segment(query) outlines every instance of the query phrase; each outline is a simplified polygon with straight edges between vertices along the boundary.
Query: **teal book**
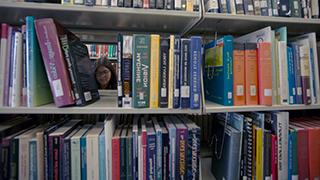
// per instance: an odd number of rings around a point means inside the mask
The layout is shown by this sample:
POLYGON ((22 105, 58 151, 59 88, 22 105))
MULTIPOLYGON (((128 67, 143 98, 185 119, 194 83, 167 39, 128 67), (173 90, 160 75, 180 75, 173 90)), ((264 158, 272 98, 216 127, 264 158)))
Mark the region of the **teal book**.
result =
POLYGON ((216 41, 213 41, 205 45, 205 67, 204 78, 205 94, 205 98, 213 102, 227 106, 233 106, 233 37, 229 35, 221 38, 216 41))
POLYGON ((53 102, 51 91, 48 80, 44 65, 40 51, 35 29, 34 22, 34 17, 30 16, 26 16, 26 60, 27 82, 27 107, 34 107, 39 106, 53 102))
POLYGON ((132 66, 133 72, 132 90, 133 100, 133 107, 136 108, 147 108, 149 107, 149 103, 150 73, 150 36, 146 35, 134 34, 133 37, 133 68, 132 66))
POLYGON ((39 179, 37 177, 37 142, 35 138, 34 138, 30 140, 29 141, 29 179, 31 180, 35 180, 39 179))
POLYGON ((105 154, 106 156, 105 145, 105 131, 103 130, 100 135, 99 138, 99 180, 105 180, 106 178, 106 172, 105 174, 106 168, 106 158, 105 154))

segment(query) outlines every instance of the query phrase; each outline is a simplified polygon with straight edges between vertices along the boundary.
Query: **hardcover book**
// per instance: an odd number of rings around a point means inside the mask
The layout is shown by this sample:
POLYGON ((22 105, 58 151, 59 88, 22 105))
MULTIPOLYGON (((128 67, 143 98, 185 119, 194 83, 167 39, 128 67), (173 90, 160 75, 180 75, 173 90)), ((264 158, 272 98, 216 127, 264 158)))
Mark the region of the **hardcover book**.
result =
POLYGON ((180 98, 181 108, 189 108, 190 106, 190 80, 191 78, 189 73, 190 71, 190 49, 191 41, 188 39, 181 39, 181 55, 180 74, 180 98))
POLYGON ((292 47, 288 46, 287 48, 288 62, 288 83, 289 99, 289 104, 296 104, 296 93, 295 76, 295 70, 293 56, 293 52, 292 47))
POLYGON ((278 6, 278 10, 279 16, 285 16, 283 17, 289 16, 291 15, 290 4, 289 5, 289 0, 281 0, 277 1, 279 2, 278 6))
POLYGON ((118 103, 118 107, 123 107, 123 101, 122 101, 124 94, 123 90, 124 91, 122 79, 123 79, 122 74, 125 72, 122 72, 123 55, 123 51, 124 47, 123 46, 124 40, 122 35, 120 33, 117 38, 117 55, 118 63, 116 69, 117 67, 117 84, 118 100, 117 105, 118 103))
POLYGON ((169 64, 168 69, 169 69, 168 86, 168 108, 171 109, 173 108, 173 104, 174 90, 173 86, 174 86, 174 67, 174 35, 170 35, 169 40, 169 64))
MULTIPOLYGON (((169 164, 169 179, 171 180, 175 180, 176 178, 176 173, 179 173, 179 171, 180 170, 176 169, 177 164, 176 160, 177 156, 176 147, 176 133, 177 131, 175 126, 171 120, 170 121, 170 117, 164 117, 164 123, 168 131, 169 135, 169 164)), ((177 179, 179 177, 178 175, 177 179)))
POLYGON ((123 36, 123 55, 121 68, 122 70, 121 75, 122 73, 122 85, 123 91, 122 106, 127 108, 128 107, 132 107, 132 36, 123 36))
POLYGON ((162 142, 163 142, 162 135, 162 129, 160 125, 157 120, 157 118, 153 117, 152 120, 153 123, 156 136, 156 154, 155 175, 155 179, 160 180, 162 180, 164 176, 163 177, 162 171, 163 173, 163 164, 162 159, 165 158, 162 153, 163 147, 164 149, 162 142))
POLYGON ((146 124, 147 132, 147 164, 146 162, 147 172, 146 170, 147 179, 152 180, 150 179, 155 179, 157 178, 156 171, 156 156, 157 158, 156 149, 157 151, 156 136, 155 131, 152 123, 151 122, 147 122, 146 124))
POLYGON ((168 95, 169 73, 169 39, 167 38, 161 38, 160 41, 160 73, 159 96, 159 107, 162 108, 167 108, 168 106, 168 95))
POLYGON ((173 108, 180 108, 180 82, 181 76, 180 78, 181 72, 180 74, 181 68, 180 69, 181 61, 181 45, 180 36, 175 36, 174 41, 174 70, 173 75, 174 73, 173 80, 173 108))
POLYGON ((258 83, 258 73, 257 54, 257 47, 256 43, 245 43, 245 70, 246 68, 245 75, 245 83, 246 105, 257 105, 258 103, 258 94, 259 90, 258 83))
POLYGON ((151 48, 150 57, 150 101, 150 108, 158 108, 159 102, 159 77, 160 53, 160 36, 158 35, 151 35, 151 45, 150 50, 151 48))
POLYGON ((112 179, 115 180, 120 180, 120 157, 120 141, 121 131, 121 127, 118 127, 115 131, 113 136, 112 139, 112 179))
POLYGON ((291 48, 292 46, 293 54, 294 74, 296 93, 296 98, 295 100, 296 104, 301 104, 303 103, 302 94, 302 90, 301 73, 300 59, 299 52, 299 46, 296 44, 290 44, 291 48))
POLYGON ((126 143, 127 135, 127 130, 126 126, 123 126, 121 131, 120 138, 120 178, 121 180, 125 180, 127 177, 127 163, 129 163, 125 160, 127 160, 126 154, 126 151, 128 151, 126 143))
POLYGON ((299 0, 290 0, 290 7, 291 13, 291 17, 301 17, 301 9, 302 9, 301 5, 301 1, 299 0))
POLYGON ((132 90, 133 98, 133 107, 138 108, 148 108, 149 106, 150 76, 150 36, 148 35, 142 35, 135 34, 133 37, 133 86, 132 90))
POLYGON ((233 58, 234 61, 232 62, 234 63, 233 68, 233 73, 234 77, 233 84, 233 92, 234 105, 236 106, 245 105, 245 58, 244 44, 240 43, 234 43, 233 58))
POLYGON ((67 66, 63 56, 62 50, 59 42, 58 35, 58 31, 55 23, 53 19, 40 19, 35 21, 35 26, 39 44, 41 51, 42 56, 45 66, 50 85, 53 96, 56 106, 60 107, 64 106, 73 105, 74 103, 74 98, 71 85, 71 81, 67 70, 67 66))
POLYGON ((0 57, 0 106, 4 106, 5 105, 4 102, 5 96, 4 98, 5 92, 5 77, 7 76, 6 71, 7 55, 8 37, 8 24, 4 23, 2 23, 1 26, 1 40, 0 57))

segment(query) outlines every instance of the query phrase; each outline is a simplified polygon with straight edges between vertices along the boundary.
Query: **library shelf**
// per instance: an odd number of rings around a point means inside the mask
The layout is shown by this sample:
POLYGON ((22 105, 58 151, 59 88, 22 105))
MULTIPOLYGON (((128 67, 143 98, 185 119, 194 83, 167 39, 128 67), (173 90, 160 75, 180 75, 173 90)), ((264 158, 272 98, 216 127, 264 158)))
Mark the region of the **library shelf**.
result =
POLYGON ((203 114, 210 113, 232 112, 242 112, 261 111, 280 111, 299 110, 311 110, 320 109, 320 105, 281 105, 265 106, 261 105, 249 106, 225 106, 218 104, 212 102, 207 100, 205 103, 205 107, 203 110, 203 114))
POLYGON ((320 33, 320 19, 310 19, 287 17, 261 16, 249 15, 239 15, 212 13, 204 13, 202 20, 199 22, 197 26, 193 28, 192 33, 196 34, 209 33, 211 34, 215 32, 223 34, 227 34, 240 35, 248 33, 264 27, 271 26, 272 28, 276 28, 286 26, 290 35, 294 35, 301 34, 309 32, 313 32, 320 33))
POLYGON ((0 107, 0 114, 201 114, 201 109, 196 110, 188 109, 176 109, 160 108, 156 109, 144 108, 139 109, 137 108, 121 108, 117 107, 117 99, 109 97, 103 97, 96 102, 86 106, 80 107, 75 106, 59 108, 54 105, 56 104, 49 104, 38 107, 0 107))
POLYGON ((68 5, 43 3, 19 2, 10 2, 0 1, 0 22, 5 22, 12 25, 20 25, 23 23, 26 16, 33 16, 36 18, 43 18, 50 17, 55 19, 68 28, 91 29, 97 30, 98 29, 103 30, 118 31, 116 30, 135 32, 141 32, 176 33, 182 34, 200 20, 201 16, 201 12, 192 12, 168 10, 133 8, 124 8, 100 6, 68 5))

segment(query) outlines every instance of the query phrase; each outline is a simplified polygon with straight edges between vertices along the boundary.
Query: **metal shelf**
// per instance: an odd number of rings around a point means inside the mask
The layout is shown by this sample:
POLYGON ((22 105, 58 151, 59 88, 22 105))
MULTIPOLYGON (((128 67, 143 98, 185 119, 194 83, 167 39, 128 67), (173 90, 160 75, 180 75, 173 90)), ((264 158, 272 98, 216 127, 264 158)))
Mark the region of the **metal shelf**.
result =
POLYGON ((204 114, 209 113, 231 112, 241 112, 260 111, 279 111, 298 110, 305 110, 320 109, 320 105, 283 105, 265 106, 261 105, 251 106, 225 106, 221 105, 208 101, 205 102, 205 107, 203 111, 204 114))
POLYGON ((117 99, 109 97, 102 97, 100 100, 92 104, 82 107, 78 107, 74 106, 70 107, 58 108, 53 104, 44 105, 44 106, 28 108, 29 107, 18 107, 14 108, 8 107, 0 107, 0 114, 201 114, 201 109, 197 110, 185 109, 172 109, 164 108, 152 109, 146 108, 142 109, 132 108, 117 108, 117 99))
POLYGON ((0 22, 5 22, 14 25, 21 25, 24 21, 25 16, 33 16, 36 18, 41 18, 52 17, 59 21, 60 23, 69 28, 103 30, 118 31, 148 32, 177 33, 182 33, 192 25, 198 21, 201 16, 201 12, 192 12, 169 10, 126 8, 98 6, 73 5, 69 6, 58 4, 40 3, 18 2, 6 2, 0 1, 0 22))
POLYGON ((227 34, 240 35, 248 33, 267 26, 271 26, 272 28, 276 28, 284 26, 287 26, 288 32, 292 35, 304 33, 309 32, 315 32, 320 33, 320 19, 305 19, 301 18, 281 17, 264 16, 244 15, 220 14, 209 13, 205 13, 202 22, 198 23, 198 24, 194 29, 193 27, 192 33, 207 33, 212 34, 216 32, 223 34, 227 34))

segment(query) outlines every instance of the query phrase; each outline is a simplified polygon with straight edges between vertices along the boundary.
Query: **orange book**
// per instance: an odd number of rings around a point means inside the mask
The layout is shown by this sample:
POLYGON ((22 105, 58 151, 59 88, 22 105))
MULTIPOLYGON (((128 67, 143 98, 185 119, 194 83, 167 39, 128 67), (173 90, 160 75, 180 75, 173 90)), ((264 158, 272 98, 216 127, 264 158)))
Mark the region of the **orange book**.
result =
POLYGON ((257 52, 256 43, 245 43, 245 94, 246 98, 245 99, 246 105, 257 105, 258 103, 258 85, 257 66, 257 52))
POLYGON ((258 79, 259 99, 259 104, 262 105, 266 105, 271 106, 272 104, 272 60, 271 43, 267 42, 260 42, 257 44, 258 64, 258 79))
POLYGON ((245 59, 244 61, 245 55, 244 48, 244 44, 236 43, 234 44, 233 57, 233 91, 234 105, 237 106, 245 105, 245 59))

